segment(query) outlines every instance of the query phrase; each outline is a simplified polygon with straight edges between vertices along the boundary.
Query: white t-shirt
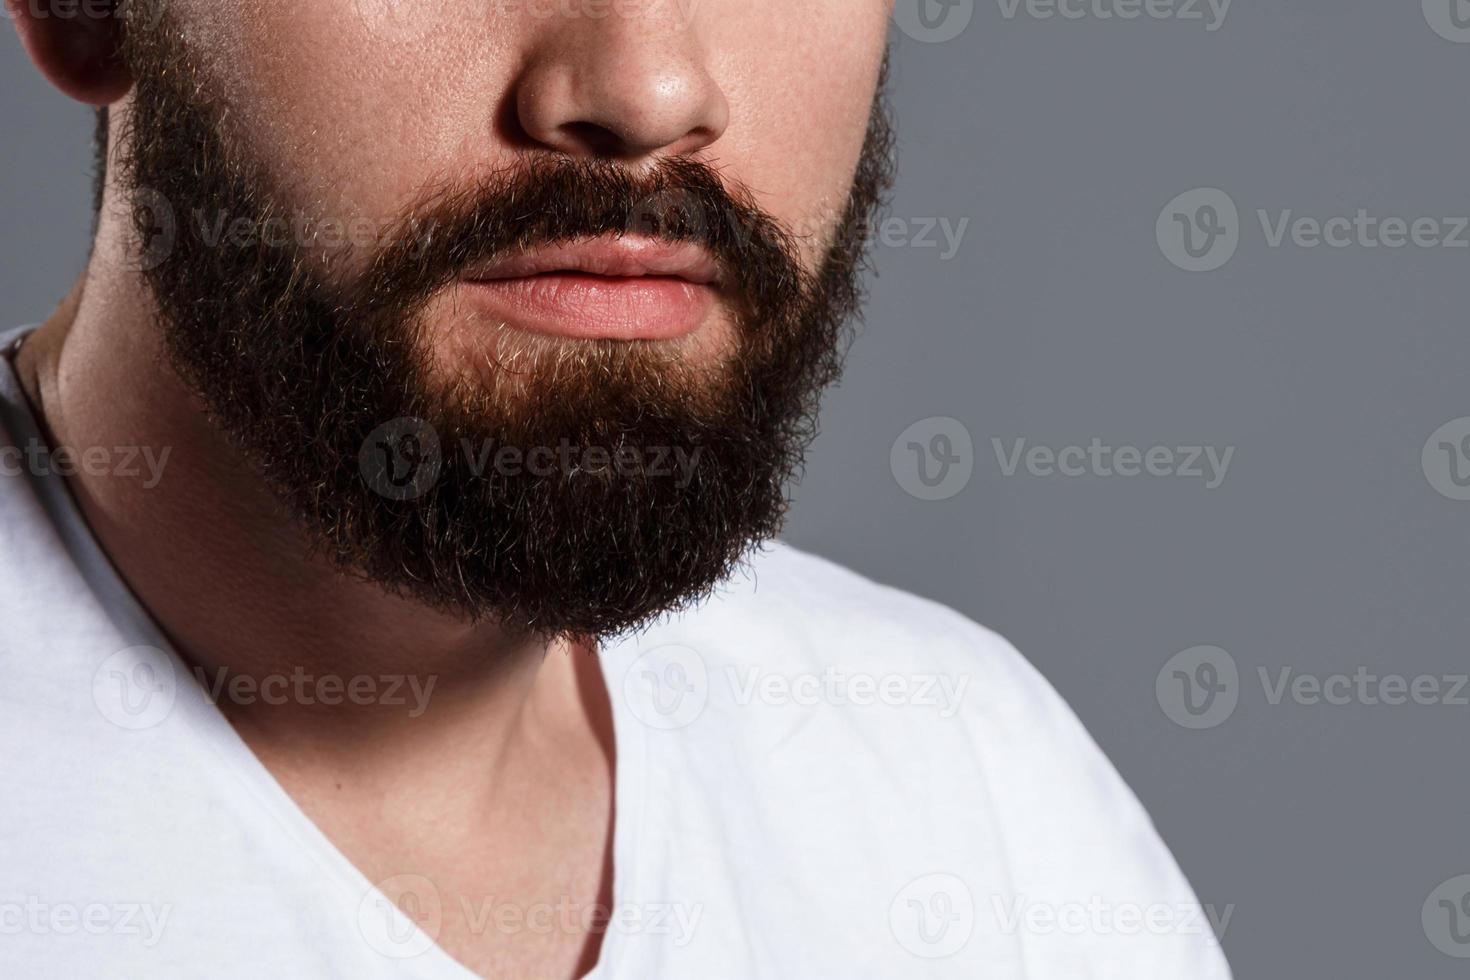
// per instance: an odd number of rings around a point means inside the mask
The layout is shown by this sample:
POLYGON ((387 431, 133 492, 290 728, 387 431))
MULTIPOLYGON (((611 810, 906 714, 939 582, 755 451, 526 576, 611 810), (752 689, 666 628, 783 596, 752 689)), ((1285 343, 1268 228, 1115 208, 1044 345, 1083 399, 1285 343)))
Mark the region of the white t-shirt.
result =
MULTIPOLYGON (((821 559, 775 544, 702 606, 607 646, 600 659, 614 708, 617 754, 612 916, 592 978, 882 978, 1216 980, 1230 976, 1209 920, 1137 801, 1059 697, 1004 639, 942 606, 871 582, 821 559)), ((397 880, 409 893, 396 907, 330 843, 240 739, 111 568, 56 473, 17 453, 41 439, 7 359, 0 363, 0 932, 0 976, 38 978, 408 978, 466 980, 472 975, 433 942, 444 904, 428 880, 397 880)), ((468 913, 484 929, 548 929, 581 909, 502 909, 490 894, 468 913)))

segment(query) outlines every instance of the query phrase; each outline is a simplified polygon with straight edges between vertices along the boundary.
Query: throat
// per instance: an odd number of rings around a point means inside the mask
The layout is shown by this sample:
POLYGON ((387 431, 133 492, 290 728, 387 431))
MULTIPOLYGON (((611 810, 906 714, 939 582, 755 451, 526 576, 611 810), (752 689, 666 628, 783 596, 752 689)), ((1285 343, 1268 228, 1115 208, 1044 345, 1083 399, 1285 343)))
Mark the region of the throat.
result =
POLYGON ((235 726, 271 775, 339 852, 401 912, 417 931, 398 934, 403 942, 432 943, 480 976, 582 977, 597 964, 613 899, 613 833, 615 825, 615 746, 611 730, 611 707, 593 652, 558 647, 547 653, 533 688, 506 730, 496 733, 463 722, 470 705, 430 702, 422 732, 407 723, 399 730, 375 732, 350 756, 307 741, 285 745, 242 721, 235 726))

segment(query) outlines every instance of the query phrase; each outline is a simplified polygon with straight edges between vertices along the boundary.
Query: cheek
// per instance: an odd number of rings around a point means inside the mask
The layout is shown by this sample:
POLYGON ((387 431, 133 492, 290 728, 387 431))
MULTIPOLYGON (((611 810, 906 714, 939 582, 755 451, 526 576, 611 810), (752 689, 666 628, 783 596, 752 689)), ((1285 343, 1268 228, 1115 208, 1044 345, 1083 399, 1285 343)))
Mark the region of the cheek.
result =
POLYGON ((179 0, 188 4, 189 45, 200 54, 211 82, 229 101, 230 133, 274 176, 284 197, 314 215, 346 221, 389 219, 428 185, 449 175, 477 170, 496 161, 493 128, 498 98, 511 87, 516 24, 487 24, 482 31, 462 28, 472 7, 486 20, 484 0, 259 0, 237 4, 205 0, 179 0))
POLYGON ((725 73, 732 115, 730 129, 709 155, 752 190, 758 203, 809 243, 808 258, 814 263, 845 207, 866 134, 887 39, 888 0, 783 0, 780 15, 766 3, 756 3, 760 17, 733 21, 729 41, 717 63, 725 73))

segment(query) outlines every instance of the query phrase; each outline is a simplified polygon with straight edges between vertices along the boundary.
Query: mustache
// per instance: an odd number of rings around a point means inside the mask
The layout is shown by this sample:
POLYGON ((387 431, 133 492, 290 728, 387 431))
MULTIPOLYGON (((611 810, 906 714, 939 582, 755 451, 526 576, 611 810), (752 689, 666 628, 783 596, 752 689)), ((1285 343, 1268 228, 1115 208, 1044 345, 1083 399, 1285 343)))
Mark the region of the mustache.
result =
POLYGON ((721 281, 753 312, 769 309, 810 285, 810 277, 801 264, 795 236, 756 203, 744 185, 729 185, 708 163, 688 158, 665 158, 637 170, 609 160, 550 156, 531 159, 467 186, 449 187, 431 193, 400 216, 362 282, 358 305, 367 310, 400 309, 425 299, 475 266, 518 252, 590 238, 635 236, 701 246, 719 266, 721 281))

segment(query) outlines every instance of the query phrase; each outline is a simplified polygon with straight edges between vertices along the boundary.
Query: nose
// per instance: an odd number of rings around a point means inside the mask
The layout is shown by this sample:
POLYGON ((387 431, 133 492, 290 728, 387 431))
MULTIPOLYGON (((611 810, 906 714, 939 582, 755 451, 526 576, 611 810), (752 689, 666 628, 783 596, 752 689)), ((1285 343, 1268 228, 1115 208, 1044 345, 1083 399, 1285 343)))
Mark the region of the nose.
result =
POLYGON ((729 123, 729 107, 723 91, 709 72, 706 56, 684 3, 615 5, 601 18, 567 15, 547 19, 517 83, 515 106, 519 124, 530 139, 553 150, 576 156, 600 156, 628 161, 651 157, 687 155, 718 141, 729 123))

